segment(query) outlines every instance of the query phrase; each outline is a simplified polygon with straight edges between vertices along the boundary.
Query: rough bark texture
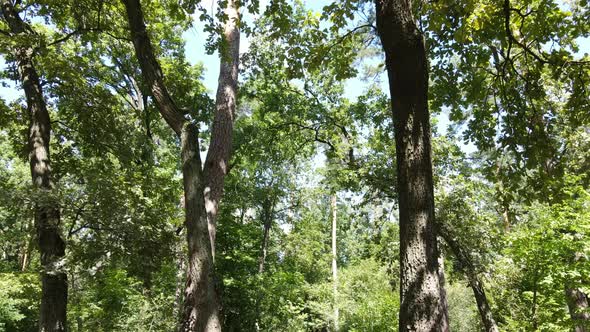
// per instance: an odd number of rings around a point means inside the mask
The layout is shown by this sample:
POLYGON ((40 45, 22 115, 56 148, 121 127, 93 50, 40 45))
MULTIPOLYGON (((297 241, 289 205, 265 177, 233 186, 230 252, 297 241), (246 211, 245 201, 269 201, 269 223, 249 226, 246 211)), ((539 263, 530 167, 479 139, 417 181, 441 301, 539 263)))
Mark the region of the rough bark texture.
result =
POLYGON ((446 226, 439 222, 437 229, 437 232, 445 241, 452 251, 454 255, 459 261, 471 287, 474 294, 481 319, 486 332, 498 332, 499 330, 495 321, 482 283, 476 272, 475 268, 469 254, 452 235, 451 231, 446 226))
POLYGON ((221 331, 218 300, 216 293, 214 281, 214 272, 206 213, 204 205, 204 199, 201 180, 201 164, 198 145, 198 130, 193 124, 186 123, 181 134, 183 183, 185 195, 186 213, 185 225, 187 229, 187 236, 189 255, 189 262, 187 280, 187 284, 184 295, 184 302, 181 323, 181 331, 221 331))
POLYGON ((590 325, 590 314, 588 313, 589 303, 588 296, 578 288, 567 288, 565 292, 568 304, 570 315, 575 325, 574 330, 576 332, 585 332, 589 331, 590 325))
POLYGON ((448 322, 447 313, 442 303, 438 266, 438 254, 434 222, 434 204, 431 150, 431 138, 428 107, 428 68, 423 37, 413 17, 410 0, 375 0, 376 8, 377 29, 385 52, 392 106, 396 146, 400 228, 401 303, 399 325, 399 331, 448 331, 448 322))
POLYGON ((224 31, 223 35, 224 43, 220 51, 220 70, 216 100, 216 110, 212 127, 211 140, 205 163, 204 172, 205 187, 204 191, 209 227, 210 240, 212 247, 213 258, 215 255, 216 222, 219 203, 223 193, 224 179, 229 170, 229 164, 232 148, 233 126, 235 115, 237 98, 240 32, 239 28, 240 20, 237 0, 228 0, 225 12, 227 16, 227 20, 224 25, 224 31))
POLYGON ((189 254, 186 285, 179 329, 183 331, 221 331, 219 316, 219 302, 216 292, 214 281, 214 269, 208 228, 207 215, 205 208, 203 176, 199 152, 198 137, 198 129, 196 125, 184 119, 183 114, 170 95, 164 83, 164 76, 155 55, 145 25, 140 0, 122 0, 126 8, 127 16, 136 54, 139 61, 143 77, 161 114, 172 129, 180 136, 185 208, 185 221, 189 254))
MULTIPOLYGON (((60 235, 60 210, 56 203, 50 201, 35 205, 35 222, 36 232, 41 258, 41 272, 42 290, 40 310, 39 331, 66 331, 66 315, 68 288, 67 283, 67 276, 63 268, 63 258, 65 254, 65 244, 60 235)), ((29 143, 29 160, 33 186, 38 189, 41 195, 47 194, 53 189, 50 161, 50 120, 38 75, 33 63, 34 49, 32 45, 22 45, 15 47, 13 54, 16 60, 21 83, 24 90, 30 119, 28 145, 29 143)), ((2 13, 10 29, 11 34, 22 37, 31 36, 35 34, 29 25, 20 18, 17 11, 10 0, 3 0, 2 5, 2 13)))
POLYGON ((165 86, 163 73, 154 53, 145 25, 141 5, 139 0, 122 0, 126 8, 127 16, 135 50, 142 72, 142 76, 153 97, 157 107, 165 120, 174 131, 180 136, 185 120, 183 114, 177 106, 165 86))

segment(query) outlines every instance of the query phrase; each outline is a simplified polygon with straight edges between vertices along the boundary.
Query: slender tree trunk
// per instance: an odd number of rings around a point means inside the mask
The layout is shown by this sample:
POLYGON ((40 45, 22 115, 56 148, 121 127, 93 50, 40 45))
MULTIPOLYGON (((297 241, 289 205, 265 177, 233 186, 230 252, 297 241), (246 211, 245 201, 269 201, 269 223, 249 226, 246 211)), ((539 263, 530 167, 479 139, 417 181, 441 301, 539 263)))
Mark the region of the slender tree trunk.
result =
POLYGON ((578 288, 567 288, 565 292, 569 310, 571 318, 575 325, 574 330, 576 332, 587 332, 590 325, 590 313, 588 313, 589 303, 588 296, 578 288))
POLYGON ((19 259, 19 265, 22 272, 26 271, 29 265, 31 252, 34 240, 34 238, 31 233, 34 221, 30 222, 27 221, 25 228, 26 234, 24 241, 23 239, 23 244, 21 248, 21 251, 19 259))
MULTIPOLYGON (((42 289, 39 325, 39 331, 66 331, 66 313, 68 288, 67 281, 67 276, 63 268, 63 261, 65 254, 65 244, 60 233, 60 211, 57 203, 50 199, 46 202, 37 203, 35 207, 35 226, 41 258, 42 269, 41 273, 42 289)), ((21 83, 25 93, 30 120, 29 129, 29 161, 33 185, 43 195, 49 195, 53 187, 50 160, 50 144, 51 124, 38 75, 33 63, 34 49, 32 45, 21 45, 15 47, 14 51, 21 83)), ((3 0, 2 5, 2 12, 12 34, 16 36, 23 36, 35 34, 29 25, 21 19, 10 0, 3 0)))
POLYGON ((224 45, 220 51, 220 71, 216 99, 216 111, 212 127, 211 140, 205 164, 204 173, 205 186, 204 191, 208 220, 208 224, 213 257, 215 257, 216 222, 219 204, 223 193, 224 179, 228 172, 232 149, 233 123, 235 116, 237 97, 238 79, 240 32, 239 27, 240 21, 238 0, 228 0, 225 12, 227 19, 224 25, 223 37, 224 45))
POLYGON ((259 266, 258 273, 262 274, 264 272, 265 262, 267 255, 268 246, 270 230, 272 221, 272 214, 269 210, 264 212, 263 231, 263 238, 261 248, 261 254, 259 262, 259 266))
POLYGON ((395 134, 397 165, 397 189, 399 197, 400 239, 400 266, 401 272, 399 331, 448 331, 447 312, 443 305, 438 264, 438 253, 434 222, 434 208, 433 177, 431 157, 431 137, 428 106, 428 67, 423 37, 416 24, 411 7, 411 0, 375 0, 377 28, 385 54, 386 67, 388 72, 395 134))
POLYGON ((498 328, 492 314, 491 308, 487 299, 483 285, 476 272, 472 261, 469 254, 453 236, 450 230, 443 223, 438 223, 437 232, 447 244, 455 256, 459 261, 468 280, 470 286, 474 294, 480 316, 486 332, 499 332, 498 328))
POLYGON ((504 223, 504 230, 506 233, 510 232, 511 227, 510 216, 510 211, 508 202, 504 202, 502 205, 503 208, 502 215, 504 223))
POLYGON ((335 193, 331 198, 332 222, 332 271, 333 293, 334 327, 334 331, 339 331, 339 310, 337 302, 338 273, 337 272, 337 197, 335 193))
POLYGON ((485 328, 485 332, 498 332, 499 330, 495 321, 493 317, 492 312, 487 299, 483 285, 475 273, 469 273, 468 276, 469 284, 472 289, 477 305, 479 313, 485 328))

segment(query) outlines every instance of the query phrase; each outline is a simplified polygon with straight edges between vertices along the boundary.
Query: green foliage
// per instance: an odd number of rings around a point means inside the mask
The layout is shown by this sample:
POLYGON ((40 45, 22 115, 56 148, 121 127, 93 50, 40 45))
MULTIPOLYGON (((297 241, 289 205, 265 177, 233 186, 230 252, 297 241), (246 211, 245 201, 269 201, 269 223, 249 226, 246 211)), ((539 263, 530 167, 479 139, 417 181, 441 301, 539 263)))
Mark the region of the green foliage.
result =
POLYGON ((448 304, 450 328, 454 331, 465 332, 482 331, 481 326, 481 321, 471 289, 462 281, 457 281, 446 285, 447 300, 448 304))
MULTIPOLYGON (((378 81, 362 82, 364 91, 354 98, 346 95, 347 80, 367 69, 377 77, 384 71, 373 29, 373 1, 327 1, 321 13, 308 10, 301 1, 271 0, 263 12, 254 0, 240 3, 256 20, 239 22, 250 39, 249 51, 243 56, 239 106, 235 121, 234 148, 218 222, 216 265, 222 297, 223 327, 229 331, 313 331, 333 329, 335 305, 339 308, 341 331, 396 331, 399 302, 399 232, 396 217, 395 147, 389 97, 382 92, 378 81), (339 274, 336 299, 332 293, 330 196, 338 193, 337 261, 339 274), (264 272, 259 272, 265 224, 270 226, 264 272)), ((452 331, 477 331, 482 327, 464 274, 472 270, 483 280, 495 317, 503 331, 569 331, 574 327, 564 290, 575 287, 589 295, 590 165, 590 101, 588 55, 579 53, 580 38, 588 36, 590 17, 587 1, 495 0, 417 2, 414 8, 426 37, 431 67, 430 105, 435 123, 448 113, 451 122, 446 132, 434 132, 433 147, 437 223, 451 229, 453 238, 465 247, 472 266, 468 266, 445 244, 447 291, 452 331), (464 148, 465 141, 473 142, 476 152, 464 148)), ((56 189, 43 195, 31 189, 27 150, 28 118, 24 98, 0 105, 0 331, 36 331, 40 285, 36 272, 39 266, 32 207, 52 200, 60 206, 70 290, 68 318, 70 331, 174 331, 183 290, 184 243, 177 139, 161 118, 140 77, 121 2, 96 0, 73 1, 22 1, 17 7, 35 32, 23 37, 10 34, 4 18, 0 18, 0 53, 6 62, 0 73, 1 83, 18 78, 13 53, 17 46, 33 46, 52 122, 51 157, 56 189)), ((150 34, 169 87, 184 115, 202 124, 210 124, 214 105, 201 81, 206 65, 189 65, 182 36, 196 15, 205 23, 208 51, 222 49, 223 0, 212 13, 201 2, 164 0, 142 2, 150 34)), ((209 126, 201 126, 203 144, 208 140, 209 126)))
POLYGON ((145 289, 139 279, 129 276, 125 270, 114 268, 104 268, 91 275, 86 276, 78 271, 77 276, 85 276, 83 280, 77 279, 72 280, 71 299, 69 310, 69 318, 72 331, 165 331, 174 329, 176 322, 173 311, 175 287, 175 274, 174 265, 164 265, 162 269, 154 274, 153 287, 145 289))
POLYGON ((0 331, 30 331, 35 330, 37 313, 38 301, 40 294, 40 283, 38 279, 38 275, 33 273, 17 273, 0 273, 0 331))
POLYGON ((505 322, 506 330, 514 331, 524 329, 529 330, 533 329, 543 331, 569 331, 573 325, 567 305, 565 294, 565 288, 580 288, 584 293, 589 291, 587 277, 590 272, 588 239, 590 227, 588 209, 590 202, 590 196, 587 190, 574 186, 569 192, 570 198, 562 203, 551 205, 539 203, 534 205, 525 219, 508 238, 508 245, 505 250, 505 256, 497 262, 498 275, 493 294, 497 297, 497 303, 504 303, 498 310, 505 322))

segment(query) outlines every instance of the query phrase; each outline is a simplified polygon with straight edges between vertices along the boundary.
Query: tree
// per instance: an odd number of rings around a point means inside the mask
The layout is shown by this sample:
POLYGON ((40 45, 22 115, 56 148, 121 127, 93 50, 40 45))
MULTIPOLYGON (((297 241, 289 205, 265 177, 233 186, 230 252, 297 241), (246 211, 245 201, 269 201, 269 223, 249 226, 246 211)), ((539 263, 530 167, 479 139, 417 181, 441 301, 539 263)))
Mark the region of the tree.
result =
POLYGON ((339 310, 337 302, 338 291, 338 277, 337 254, 337 195, 333 194, 331 198, 332 222, 332 280, 333 284, 334 312, 334 331, 339 331, 339 326, 338 322, 339 318, 339 310))
POLYGON ((199 134, 197 125, 190 119, 185 119, 183 112, 177 107, 165 84, 162 71, 154 54, 150 39, 145 26, 140 0, 124 0, 127 16, 136 53, 146 85, 151 88, 151 93, 163 117, 176 134, 180 137, 185 209, 186 216, 185 223, 189 254, 186 285, 180 330, 185 331, 215 331, 220 329, 218 297, 215 287, 214 269, 213 264, 214 228, 217 205, 222 193, 223 178, 228 170, 233 116, 235 109, 237 82, 237 67, 239 42, 237 2, 228 1, 226 27, 224 37, 229 46, 229 53, 220 52, 221 64, 217 106, 213 127, 212 137, 204 170, 202 170, 199 152, 199 134))
POLYGON ((51 123, 39 77, 33 61, 36 51, 34 45, 25 42, 34 38, 35 33, 31 26, 20 17, 17 9, 11 0, 6 0, 1 3, 3 17, 10 29, 11 37, 20 38, 21 42, 17 42, 12 52, 17 62, 20 81, 26 96, 28 113, 30 117, 28 141, 30 171, 33 185, 38 191, 37 195, 41 197, 35 206, 35 219, 36 235, 41 256, 42 273, 41 273, 42 289, 39 324, 39 331, 66 331, 66 313, 68 290, 67 277, 63 264, 63 258, 65 254, 65 244, 60 233, 60 208, 52 197, 53 184, 49 145, 51 133, 51 123))
POLYGON ((442 302, 442 292, 438 267, 438 254, 434 216, 434 195, 431 154, 430 127, 428 107, 428 62, 423 37, 415 22, 410 1, 403 0, 395 1, 376 0, 377 29, 385 54, 385 62, 388 74, 395 133, 397 166, 397 188, 399 203, 400 234, 401 302, 399 326, 400 331, 444 331, 448 329, 447 311, 442 302))

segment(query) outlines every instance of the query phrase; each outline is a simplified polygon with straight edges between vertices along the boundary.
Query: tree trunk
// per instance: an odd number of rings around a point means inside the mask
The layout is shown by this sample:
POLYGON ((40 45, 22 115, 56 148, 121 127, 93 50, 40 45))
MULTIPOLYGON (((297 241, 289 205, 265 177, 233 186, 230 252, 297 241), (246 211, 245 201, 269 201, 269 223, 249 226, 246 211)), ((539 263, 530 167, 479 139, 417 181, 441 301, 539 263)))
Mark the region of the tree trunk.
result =
POLYGON ((337 302, 337 288, 338 284, 337 263, 337 201, 337 197, 335 193, 331 199, 332 221, 332 271, 333 293, 334 327, 334 331, 339 331, 339 326, 338 322, 339 320, 339 310, 337 302))
POLYGON ((219 204, 223 192, 224 180, 229 170, 229 164, 231 156, 233 131, 233 123, 235 116, 237 98, 238 80, 239 54, 240 32, 239 27, 240 21, 238 0, 228 0, 225 12, 227 19, 224 25, 223 39, 224 44, 220 51, 220 71, 216 99, 216 110, 211 135, 211 143, 209 147, 204 168, 205 193, 205 204, 207 211, 208 223, 213 259, 215 255, 216 222, 219 204))
POLYGON ((476 272, 472 261, 468 253, 452 235, 449 229, 443 223, 438 223, 437 232, 445 241, 448 245, 457 259, 458 259, 466 276, 474 294, 480 316, 486 332, 498 332, 499 330, 495 321, 484 290, 483 285, 476 272))
POLYGON ((26 235, 21 248, 19 258, 19 265, 22 272, 26 271, 29 265, 31 252, 33 246, 34 238, 31 233, 34 226, 33 221, 31 222, 27 221, 25 225, 25 229, 26 235))
POLYGON ((485 328, 485 332, 498 332, 499 330, 493 317, 491 309, 488 302, 487 297, 484 290, 483 285, 475 273, 469 273, 468 276, 470 287, 471 287, 475 297, 479 313, 485 328))
MULTIPOLYGON (((35 226, 41 258, 41 273, 42 289, 39 324, 39 331, 66 331, 66 314, 68 289, 66 273, 63 268, 63 261, 65 254, 65 244, 60 234, 60 211, 57 203, 50 199, 46 202, 37 203, 35 207, 35 226)), ((50 144, 51 124, 38 75, 33 63, 34 49, 32 45, 20 45, 15 47, 14 51, 21 83, 25 93, 30 118, 28 143, 29 147, 29 161, 33 185, 42 196, 49 195, 53 187, 50 162, 50 144)), ((3 0, 2 5, 2 12, 12 34, 22 36, 35 34, 29 25, 21 19, 10 0, 3 0)))
POLYGON ((265 263, 268 248, 269 236, 272 220, 272 214, 268 211, 264 211, 263 234, 263 238, 261 248, 261 254, 259 262, 259 267, 258 271, 261 275, 264 271, 265 263))
POLYGON ((388 72, 396 145, 397 169, 397 188, 399 200, 400 246, 400 261, 401 277, 400 290, 401 304, 399 316, 399 331, 448 331, 447 312, 443 305, 439 278, 437 241, 434 226, 434 210, 433 177, 431 157, 431 137, 428 106, 428 67, 423 37, 413 17, 410 0, 375 0, 377 28, 385 54, 386 67, 388 72))
POLYGON ((569 310, 571 318, 575 325, 573 330, 576 332, 587 332, 590 325, 590 313, 588 313, 589 303, 587 295, 577 288, 567 288, 565 291, 566 296, 569 310))
POLYGON ((187 238, 189 254, 189 260, 188 271, 181 322, 181 332, 198 331, 221 331, 218 300, 215 287, 214 269, 211 252, 211 248, 201 180, 201 164, 198 145, 198 132, 195 125, 186 123, 181 134, 183 180, 185 195, 186 213, 185 226, 187 230, 187 238))
POLYGON ((125 6, 136 55, 139 61, 143 77, 162 116, 172 129, 180 136, 185 208, 185 226, 187 230, 187 238, 189 254, 186 285, 180 325, 180 331, 221 331, 219 316, 219 300, 216 293, 213 262, 208 228, 207 215, 205 208, 203 176, 199 152, 198 135, 198 129, 196 125, 186 120, 170 95, 165 85, 162 71, 156 58, 145 26, 140 0, 122 0, 125 6))

